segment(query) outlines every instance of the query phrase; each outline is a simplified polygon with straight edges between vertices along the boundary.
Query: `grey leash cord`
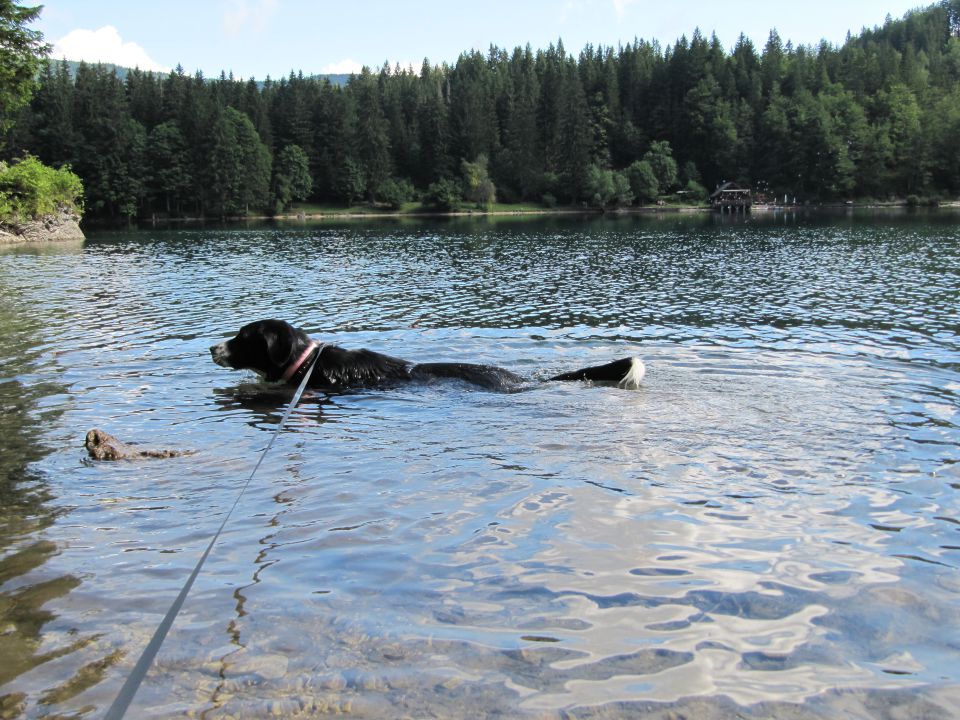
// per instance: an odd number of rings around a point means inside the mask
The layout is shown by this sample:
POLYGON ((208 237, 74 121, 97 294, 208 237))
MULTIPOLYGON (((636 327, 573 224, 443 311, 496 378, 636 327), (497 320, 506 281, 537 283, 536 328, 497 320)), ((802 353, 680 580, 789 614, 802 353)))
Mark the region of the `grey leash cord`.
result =
POLYGON ((104 716, 104 720, 121 720, 127 710, 185 600, 204 563, 265 457, 299 401, 312 373, 319 356, 319 351, 311 363, 281 420, 227 514, 206 548, 180 592, 156 630, 121 689, 119 693, 104 716))

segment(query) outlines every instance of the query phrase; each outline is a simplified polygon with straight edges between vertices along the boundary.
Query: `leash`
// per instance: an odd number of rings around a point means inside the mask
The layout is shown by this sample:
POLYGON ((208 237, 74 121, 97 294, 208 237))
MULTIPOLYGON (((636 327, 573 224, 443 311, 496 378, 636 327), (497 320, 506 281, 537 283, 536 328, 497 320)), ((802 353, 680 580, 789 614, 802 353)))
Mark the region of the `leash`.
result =
POLYGON ((119 693, 104 716, 104 720, 121 720, 147 673, 168 632, 179 612, 193 584, 208 556, 264 459, 298 403, 319 358, 319 351, 309 366, 299 386, 273 434, 220 526, 212 538, 177 597, 156 630, 121 689, 119 693))

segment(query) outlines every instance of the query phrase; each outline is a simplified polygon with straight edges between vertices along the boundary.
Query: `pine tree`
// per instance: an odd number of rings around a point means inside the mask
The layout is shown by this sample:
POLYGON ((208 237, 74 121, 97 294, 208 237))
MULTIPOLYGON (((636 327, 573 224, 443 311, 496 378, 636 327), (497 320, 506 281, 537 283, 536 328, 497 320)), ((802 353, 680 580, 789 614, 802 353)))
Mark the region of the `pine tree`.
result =
POLYGON ((390 146, 386 120, 379 101, 377 84, 369 70, 365 68, 360 76, 355 76, 349 88, 356 93, 357 112, 356 143, 357 162, 364 176, 367 196, 370 201, 376 201, 377 193, 381 184, 389 178, 391 173, 390 146))
POLYGON ((26 26, 39 17, 42 6, 25 7, 12 0, 0 0, 0 135, 9 129, 18 110, 29 102, 42 57, 47 54, 49 47, 42 42, 42 32, 30 29, 26 26))
POLYGON ((231 122, 225 110, 217 109, 210 131, 207 183, 210 195, 211 209, 222 217, 236 210, 236 203, 239 193, 241 166, 241 153, 236 134, 235 124, 231 122))
POLYGON ((561 179, 561 192, 568 200, 575 202, 588 198, 587 187, 587 173, 592 163, 591 153, 594 147, 591 117, 582 86, 574 63, 572 59, 564 63, 562 79, 562 90, 558 132, 558 168, 561 179))
POLYGON ((149 197, 168 215, 180 215, 182 204, 188 195, 191 183, 190 166, 190 159, 185 140, 175 121, 167 121, 158 125, 149 133, 146 145, 147 189, 149 197))
POLYGON ((426 186, 443 178, 449 177, 451 172, 450 140, 447 81, 445 68, 431 68, 428 61, 424 61, 419 80, 420 104, 417 113, 417 125, 421 155, 413 177, 422 186, 426 186))
POLYGON ((294 200, 306 200, 311 191, 313 183, 309 171, 309 160, 303 149, 296 145, 288 145, 282 149, 278 156, 275 164, 273 184, 275 201, 275 211, 280 212, 284 209, 294 200))
MULTIPOLYGON (((536 53, 529 47, 463 53, 452 67, 424 61, 418 73, 386 64, 376 73, 365 70, 343 87, 295 72, 278 82, 238 81, 225 72, 212 82, 179 68, 164 76, 133 70, 122 83, 110 69, 80 64, 73 78, 66 63, 47 64, 21 84, 30 58, 0 63, 0 126, 7 127, 5 156, 30 152, 53 164, 70 163, 84 180, 87 212, 107 216, 160 211, 177 214, 255 212, 287 203, 291 174, 312 179, 311 197, 319 201, 404 203, 416 186, 435 206, 455 206, 464 190, 477 202, 473 168, 486 156, 486 179, 502 198, 621 205, 630 194, 645 202, 678 187, 700 191, 728 179, 803 199, 841 200, 855 195, 880 197, 960 192, 960 99, 960 0, 947 0, 850 37, 841 45, 793 46, 772 31, 760 54, 743 35, 728 54, 718 38, 697 32, 666 47, 639 39, 616 49, 588 46, 576 57, 558 43, 536 53), (35 76, 38 84, 30 106, 21 103, 35 76)), ((0 27, 11 28, 16 40, 0 46, 2 55, 30 47, 34 56, 44 49, 38 34, 22 33, 36 10, 0 0, 0 27)))

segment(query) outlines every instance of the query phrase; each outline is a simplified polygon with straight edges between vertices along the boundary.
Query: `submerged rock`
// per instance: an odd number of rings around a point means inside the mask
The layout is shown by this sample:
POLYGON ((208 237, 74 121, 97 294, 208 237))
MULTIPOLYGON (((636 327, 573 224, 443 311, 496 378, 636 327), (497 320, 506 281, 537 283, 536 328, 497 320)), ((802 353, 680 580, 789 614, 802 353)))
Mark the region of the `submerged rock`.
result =
POLYGON ((120 440, 104 431, 94 428, 86 433, 85 446, 91 458, 98 460, 124 460, 148 458, 170 458, 189 454, 193 451, 185 450, 159 449, 141 449, 120 440))

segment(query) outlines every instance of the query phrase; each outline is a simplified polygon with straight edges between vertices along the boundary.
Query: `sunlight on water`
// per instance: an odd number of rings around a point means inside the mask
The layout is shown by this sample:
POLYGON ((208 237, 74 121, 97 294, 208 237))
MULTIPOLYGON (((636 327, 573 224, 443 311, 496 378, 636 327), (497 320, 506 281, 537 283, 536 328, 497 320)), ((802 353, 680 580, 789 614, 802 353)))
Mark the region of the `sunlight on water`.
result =
POLYGON ((130 712, 135 717, 353 714, 361 717, 630 716, 667 704, 694 717, 882 715, 890 707, 916 717, 960 714, 960 552, 958 394, 960 390, 960 231, 951 216, 724 221, 696 218, 263 226, 92 233, 86 245, 0 251, 0 487, 3 491, 0 572, 0 716, 99 714, 108 706, 264 448, 292 393, 213 366, 205 349, 253 318, 282 316, 324 340, 413 359, 494 362, 532 380, 526 392, 498 395, 454 383, 330 395, 308 393, 245 495, 198 581, 130 712), (556 373, 629 355, 642 356, 649 371, 639 391, 536 381, 556 373), (83 457, 82 436, 94 426, 145 446, 197 450, 184 458, 97 464, 83 457))

